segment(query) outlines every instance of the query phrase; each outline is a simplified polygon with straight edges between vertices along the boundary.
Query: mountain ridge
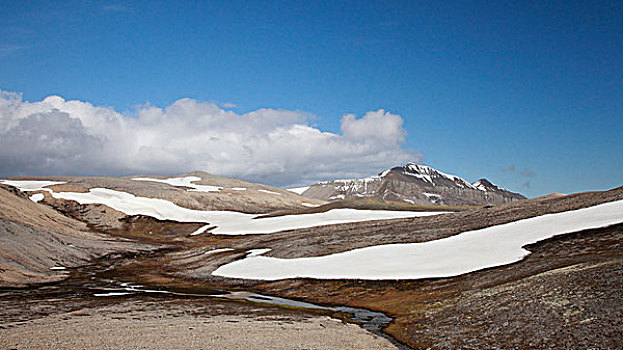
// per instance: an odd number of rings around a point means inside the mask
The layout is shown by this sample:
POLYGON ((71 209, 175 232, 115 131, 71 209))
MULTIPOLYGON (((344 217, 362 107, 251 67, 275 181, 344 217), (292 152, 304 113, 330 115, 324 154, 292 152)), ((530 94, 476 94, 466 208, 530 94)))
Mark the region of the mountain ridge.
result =
POLYGON ((389 200, 402 201, 414 204, 459 206, 464 205, 498 205, 515 201, 526 199, 523 195, 509 191, 483 178, 471 183, 458 176, 445 173, 428 166, 414 163, 407 164, 387 169, 375 175, 360 179, 345 179, 320 182, 310 186, 306 190, 301 192, 302 196, 320 200, 332 201, 353 198, 379 198, 389 200))

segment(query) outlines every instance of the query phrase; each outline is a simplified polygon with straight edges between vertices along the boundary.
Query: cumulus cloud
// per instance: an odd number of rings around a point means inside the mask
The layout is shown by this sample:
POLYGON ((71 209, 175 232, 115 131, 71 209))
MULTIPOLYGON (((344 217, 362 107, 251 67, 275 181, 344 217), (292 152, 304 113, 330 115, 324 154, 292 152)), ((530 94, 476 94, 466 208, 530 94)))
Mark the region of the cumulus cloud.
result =
POLYGON ((37 102, 25 102, 19 93, 0 92, 0 176, 37 175, 78 175, 177 174, 194 170, 276 185, 299 185, 334 178, 367 176, 389 167, 409 161, 421 161, 418 152, 404 148, 405 131, 400 116, 381 110, 368 112, 364 116, 346 115, 341 119, 341 133, 325 132, 311 125, 314 116, 298 111, 262 109, 243 114, 221 109, 218 105, 190 99, 181 99, 165 108, 148 105, 140 106, 130 114, 121 114, 108 107, 95 106, 87 102, 65 100, 58 96, 51 96, 37 102))

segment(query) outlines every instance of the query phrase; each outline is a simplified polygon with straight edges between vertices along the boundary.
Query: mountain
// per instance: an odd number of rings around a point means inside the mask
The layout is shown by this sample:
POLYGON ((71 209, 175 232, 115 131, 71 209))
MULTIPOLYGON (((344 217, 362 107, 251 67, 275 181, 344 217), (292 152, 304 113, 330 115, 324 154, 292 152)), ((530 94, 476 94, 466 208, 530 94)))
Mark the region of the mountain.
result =
POLYGON ((379 198, 387 200, 402 201, 415 204, 459 206, 472 205, 496 205, 526 199, 523 195, 509 191, 493 184, 485 179, 480 179, 472 184, 458 176, 446 174, 431 167, 412 163, 402 166, 394 167, 371 177, 360 179, 337 180, 322 182, 312 185, 301 193, 305 197, 321 200, 331 201, 352 198, 379 198))

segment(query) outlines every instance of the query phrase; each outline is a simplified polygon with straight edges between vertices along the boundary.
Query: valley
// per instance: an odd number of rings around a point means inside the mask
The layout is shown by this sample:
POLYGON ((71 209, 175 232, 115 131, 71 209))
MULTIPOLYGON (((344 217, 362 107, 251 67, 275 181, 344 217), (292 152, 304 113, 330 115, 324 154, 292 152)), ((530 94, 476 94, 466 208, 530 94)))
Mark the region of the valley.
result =
POLYGON ((223 179, 214 182, 195 173, 176 178, 84 178, 10 179, 0 185, 3 246, 0 275, 2 281, 0 322, 3 347, 34 348, 53 343, 68 347, 93 347, 104 342, 103 332, 121 329, 107 346, 134 344, 149 347, 150 342, 164 339, 161 329, 167 328, 167 341, 180 342, 192 348, 207 344, 212 347, 242 348, 259 344, 264 348, 440 348, 558 348, 599 344, 604 348, 617 348, 623 313, 621 282, 623 275, 623 189, 521 200, 494 206, 434 207, 399 202, 362 200, 352 207, 323 202, 271 187, 223 179), (264 278, 259 276, 272 268, 247 265, 242 270, 247 275, 219 273, 225 266, 273 258, 278 267, 299 260, 325 259, 332 256, 346 257, 326 264, 332 273, 353 263, 355 276, 295 274, 264 278), (376 260, 351 258, 344 254, 383 247, 439 244, 447 240, 451 243, 432 256, 425 249, 413 255, 426 258, 417 262, 392 251, 376 260), (461 255, 467 246, 474 246, 474 267, 446 275, 409 275, 415 270, 432 271, 428 263, 445 262, 464 268, 469 260, 461 255), (487 256, 513 240, 519 255, 479 266, 487 256), (462 235, 489 232, 484 241, 461 243, 462 235), (379 275, 379 267, 391 273, 404 269, 408 275, 379 275), (238 202, 246 211, 230 211, 238 202))

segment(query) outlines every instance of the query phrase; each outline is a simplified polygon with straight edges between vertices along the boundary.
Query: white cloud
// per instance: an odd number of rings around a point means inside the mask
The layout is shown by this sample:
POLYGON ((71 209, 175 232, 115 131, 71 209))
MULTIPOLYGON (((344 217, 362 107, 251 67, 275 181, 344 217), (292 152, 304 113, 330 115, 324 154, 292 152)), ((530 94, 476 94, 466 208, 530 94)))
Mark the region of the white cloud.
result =
POLYGON ((201 170, 216 174, 276 185, 309 184, 324 179, 366 176, 392 166, 412 160, 419 160, 419 153, 403 148, 405 134, 402 117, 381 110, 369 112, 359 119, 353 115, 343 116, 341 123, 342 134, 325 132, 311 125, 312 115, 297 111, 261 109, 244 114, 223 110, 215 104, 182 98, 166 108, 160 108, 149 105, 139 106, 133 115, 120 114, 111 108, 94 106, 83 101, 67 101, 57 96, 50 96, 39 102, 22 101, 21 95, 8 92, 0 92, 0 176, 33 175, 114 175, 143 173, 178 174, 193 170, 201 170))
POLYGON ((341 121, 341 127, 345 137, 356 139, 360 139, 369 138, 376 139, 391 143, 392 141, 398 143, 404 140, 405 132, 402 126, 403 121, 401 117, 390 113, 381 109, 377 111, 367 112, 362 118, 358 119, 352 114, 345 115, 341 121))

